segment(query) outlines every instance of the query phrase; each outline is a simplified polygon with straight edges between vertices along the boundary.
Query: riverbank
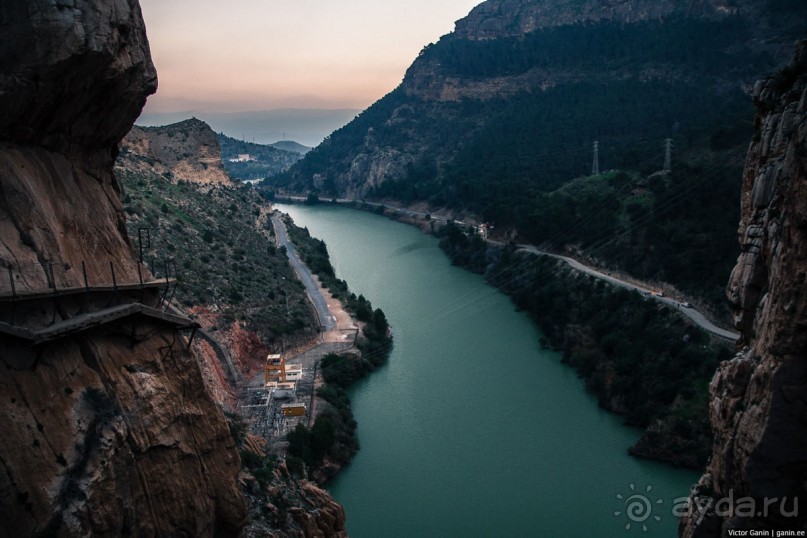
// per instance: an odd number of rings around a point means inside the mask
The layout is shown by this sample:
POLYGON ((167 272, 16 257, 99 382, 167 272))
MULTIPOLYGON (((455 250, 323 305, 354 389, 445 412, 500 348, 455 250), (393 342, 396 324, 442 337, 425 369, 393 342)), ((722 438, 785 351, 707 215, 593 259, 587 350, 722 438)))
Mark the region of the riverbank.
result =
POLYGON ((631 454, 697 470, 706 464, 712 442, 708 408, 708 385, 718 364, 733 355, 728 342, 684 321, 678 313, 643 294, 610 284, 575 269, 556 257, 537 256, 514 245, 495 246, 450 224, 440 232, 441 246, 453 263, 480 274, 492 285, 509 295, 518 307, 528 313, 546 336, 543 345, 562 351, 564 362, 574 368, 586 382, 586 389, 596 395, 600 406, 626 418, 626 423, 644 430, 642 437, 628 450, 631 454))
MULTIPOLYGON (((544 345, 563 352, 563 361, 573 367, 586 382, 586 389, 596 395, 600 406, 624 417, 627 424, 643 429, 643 435, 629 450, 632 455, 701 470, 706 462, 712 437, 708 411, 708 384, 719 362, 733 356, 728 344, 733 335, 704 320, 720 338, 711 337, 690 323, 698 322, 681 316, 691 312, 682 310, 680 301, 622 290, 604 281, 586 277, 567 262, 518 251, 517 247, 483 241, 468 229, 411 209, 390 209, 382 204, 354 203, 353 207, 415 226, 423 231, 443 238, 442 247, 453 263, 484 276, 490 284, 508 294, 518 307, 525 310, 547 336, 544 345)), ((646 284, 632 284, 637 289, 646 284)))
POLYGON ((279 246, 287 249, 290 261, 307 289, 323 328, 321 349, 326 351, 305 362, 308 366, 315 365, 308 425, 299 421, 287 435, 288 464, 292 471, 305 475, 321 484, 331 479, 348 463, 359 448, 356 426, 346 388, 355 381, 367 375, 386 361, 392 346, 392 337, 384 313, 379 309, 373 310, 371 303, 363 297, 350 293, 346 282, 336 278, 324 242, 312 238, 306 230, 296 227, 290 217, 277 215, 272 218, 279 246))
MULTIPOLYGON (((668 282, 642 280, 618 268, 605 268, 599 263, 573 247, 565 255, 548 251, 529 244, 518 244, 519 248, 529 251, 537 255, 547 255, 563 260, 577 270, 593 275, 612 284, 648 294, 655 300, 679 309, 687 308, 681 313, 709 332, 729 341, 737 341, 740 334, 729 328, 733 322, 727 311, 720 312, 703 298, 686 294, 668 282)), ((390 203, 358 201, 346 199, 334 199, 329 202, 317 201, 316 203, 337 205, 381 215, 396 221, 414 226, 426 233, 435 234, 450 222, 457 224, 467 232, 479 233, 480 222, 476 216, 443 208, 432 213, 425 201, 404 207, 390 203)), ((506 231, 494 230, 492 226, 485 225, 485 240, 493 246, 502 246, 515 241, 516 235, 513 230, 506 231)), ((290 203, 302 203, 308 205, 312 203, 310 198, 286 195, 282 197, 290 203)))
MULTIPOLYGON (((637 441, 640 431, 625 427, 621 418, 600 408, 571 368, 560 363, 561 354, 540 347, 540 333, 527 316, 514 310, 511 300, 470 271, 452 267, 433 236, 367 212, 349 211, 329 205, 282 207, 314 236, 325 240, 337 275, 386 311, 395 330, 395 345, 387 365, 349 390, 362 444, 351 465, 345 467, 327 488, 346 509, 349 534, 357 538, 377 536, 381 530, 386 537, 536 535, 578 537, 615 535, 624 531, 626 520, 613 517, 624 506, 614 495, 628 491, 629 482, 643 488, 652 483, 654 494, 670 506, 673 499, 686 494, 696 474, 628 456, 626 449, 637 441)), ((672 536, 676 524, 665 510, 663 521, 650 525, 646 537, 672 536)))

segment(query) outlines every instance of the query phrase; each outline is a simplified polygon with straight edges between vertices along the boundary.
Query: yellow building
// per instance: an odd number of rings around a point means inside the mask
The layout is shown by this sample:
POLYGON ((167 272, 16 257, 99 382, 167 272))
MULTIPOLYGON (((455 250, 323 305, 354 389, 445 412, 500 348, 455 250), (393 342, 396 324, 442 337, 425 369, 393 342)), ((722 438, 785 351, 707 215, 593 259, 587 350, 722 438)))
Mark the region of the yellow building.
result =
POLYGON ((305 416, 306 410, 305 403, 299 402, 294 403, 283 404, 281 408, 284 417, 296 417, 305 416))

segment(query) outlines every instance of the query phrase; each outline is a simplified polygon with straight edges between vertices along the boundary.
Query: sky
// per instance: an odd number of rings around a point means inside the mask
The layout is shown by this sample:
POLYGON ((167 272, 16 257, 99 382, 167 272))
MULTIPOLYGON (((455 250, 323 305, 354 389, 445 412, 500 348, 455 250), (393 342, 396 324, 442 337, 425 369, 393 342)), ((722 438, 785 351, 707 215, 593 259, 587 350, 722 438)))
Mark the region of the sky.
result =
POLYGON ((259 110, 324 108, 329 109, 364 109, 397 86, 410 65, 423 47, 453 30, 455 21, 465 16, 480 0, 140 0, 152 54, 158 74, 158 93, 149 98, 144 113, 153 115, 188 111, 226 113, 259 110))

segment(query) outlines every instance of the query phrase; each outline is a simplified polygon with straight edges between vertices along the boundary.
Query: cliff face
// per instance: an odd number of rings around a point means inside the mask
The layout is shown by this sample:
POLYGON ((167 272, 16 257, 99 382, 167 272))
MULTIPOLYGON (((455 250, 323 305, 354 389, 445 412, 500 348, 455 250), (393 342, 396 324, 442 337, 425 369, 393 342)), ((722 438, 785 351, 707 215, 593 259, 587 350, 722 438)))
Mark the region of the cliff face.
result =
POLYGON ((477 6, 463 19, 457 22, 455 32, 459 36, 467 39, 481 40, 507 36, 516 36, 551 26, 580 23, 593 23, 605 20, 614 20, 630 23, 638 21, 664 17, 678 11, 693 15, 702 15, 735 13, 740 10, 736 2, 721 0, 703 0, 685 3, 673 0, 559 0, 551 2, 537 1, 520 2, 516 0, 490 0, 477 6))
POLYGON ((220 147, 215 132, 203 121, 194 118, 173 124, 159 127, 142 127, 134 126, 121 143, 121 151, 130 168, 138 168, 133 161, 140 161, 140 169, 144 166, 148 167, 157 174, 163 174, 175 181, 182 180, 204 184, 234 184, 222 165, 220 147))
POLYGON ((0 49, 0 107, 0 172, 3 182, 0 210, 0 257, 16 265, 18 290, 48 287, 42 264, 53 261, 65 270, 55 272, 61 286, 82 284, 80 266, 84 260, 90 280, 108 277, 110 260, 123 260, 118 269, 120 278, 136 279, 118 195, 119 188, 111 173, 116 142, 124 136, 144 105, 146 97, 156 90, 156 75, 151 59, 139 6, 134 0, 118 1, 108 5, 86 0, 64 3, 22 0, 4 1, 0 15, 0 29, 4 37, 0 49))
POLYGON ((807 270, 807 41, 799 42, 792 64, 776 76, 757 84, 754 94, 757 111, 755 136, 748 155, 744 177, 739 235, 742 251, 729 282, 728 295, 735 309, 735 322, 747 346, 736 358, 721 365, 711 384, 710 416, 716 436, 711 461, 692 499, 698 507, 712 506, 707 516, 700 518, 700 510, 682 523, 682 537, 723 536, 726 529, 807 529, 804 453, 807 436, 807 270), (750 497, 761 507, 766 499, 775 499, 770 507, 753 516, 727 513, 714 503, 731 495, 735 499, 750 497))
MULTIPOLYGON (((782 50, 777 41, 763 45, 775 31, 770 28, 771 13, 761 8, 758 2, 746 0, 702 0, 691 2, 676 0, 558 0, 549 1, 489 0, 478 5, 464 18, 456 22, 453 38, 471 41, 485 41, 519 38, 531 33, 578 25, 594 26, 602 24, 615 23, 627 26, 668 19, 685 18, 719 21, 733 15, 754 22, 750 32, 766 36, 754 43, 754 48, 763 48, 772 56, 782 56, 782 50)), ((403 86, 408 95, 438 101, 458 101, 462 99, 474 99, 485 100, 511 97, 521 92, 544 91, 555 86, 579 82, 596 74, 580 64, 561 69, 536 66, 510 76, 475 78, 446 76, 441 62, 425 56, 415 62, 407 73, 403 86)), ((672 69, 662 61, 650 64, 638 70, 618 70, 611 74, 620 77, 635 77, 641 80, 658 79, 680 79, 689 76, 686 70, 672 69)))
POLYGON ((237 535, 245 517, 245 504, 235 481, 241 464, 224 417, 207 393, 194 355, 186 351, 188 320, 158 310, 162 289, 136 287, 141 278, 148 283, 152 275, 139 263, 129 243, 119 197, 120 188, 111 170, 117 146, 157 84, 137 0, 54 2, 50 0, 8 0, 0 6, 0 167, 0 263, 14 282, 13 287, 6 276, 0 290, 0 509, 3 521, 0 536, 237 535))
POLYGON ((205 390, 195 356, 185 350, 182 339, 158 324, 131 321, 134 338, 121 327, 84 334, 35 349, 4 340, 2 344, 2 439, 0 443, 0 504, 4 516, 0 536, 58 535, 63 536, 110 536, 134 533, 142 535, 236 535, 244 517, 244 502, 235 480, 241 464, 225 420, 205 390))

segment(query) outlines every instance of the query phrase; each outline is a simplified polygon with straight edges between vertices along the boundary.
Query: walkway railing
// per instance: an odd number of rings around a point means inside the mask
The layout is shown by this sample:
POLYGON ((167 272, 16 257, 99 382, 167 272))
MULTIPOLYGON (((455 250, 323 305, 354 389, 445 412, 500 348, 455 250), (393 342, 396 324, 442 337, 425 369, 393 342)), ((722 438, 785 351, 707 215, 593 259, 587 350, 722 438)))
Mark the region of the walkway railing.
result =
POLYGON ((53 301, 53 321, 56 321, 57 301, 67 296, 83 296, 82 301, 92 295, 111 294, 108 304, 138 302, 151 304, 152 308, 163 309, 173 298, 179 282, 177 267, 173 259, 167 259, 160 262, 151 261, 150 266, 134 261, 111 260, 101 264, 95 262, 89 272, 87 262, 82 261, 79 267, 64 263, 46 262, 22 264, 12 264, 0 259, 0 312, 6 313, 2 320, 14 325, 18 305, 32 301, 53 301), (139 299, 128 299, 118 302, 119 294, 141 291, 139 299), (153 296, 146 302, 147 290, 162 289, 155 302, 153 296))
POLYGON ((51 293, 55 290, 62 294, 75 290, 79 291, 98 290, 133 289, 151 285, 156 282, 165 283, 166 279, 177 280, 177 269, 173 258, 148 265, 134 261, 110 260, 103 264, 94 263, 92 272, 88 273, 88 264, 83 260, 78 268, 66 263, 47 262, 38 262, 23 264, 10 263, 0 260, 0 300, 10 297, 21 297, 51 293))

